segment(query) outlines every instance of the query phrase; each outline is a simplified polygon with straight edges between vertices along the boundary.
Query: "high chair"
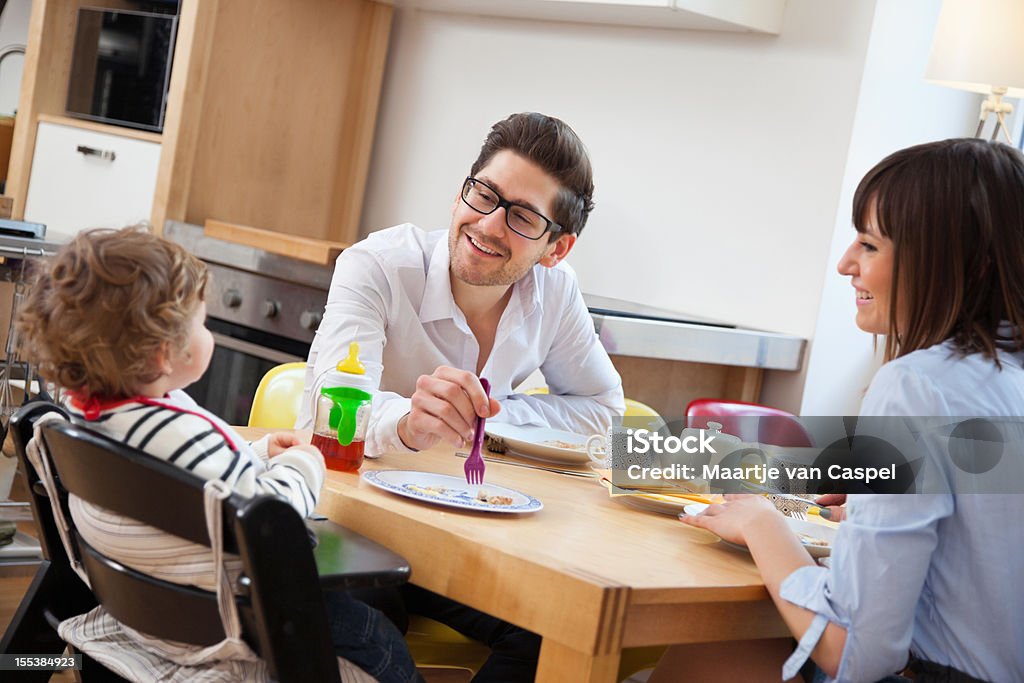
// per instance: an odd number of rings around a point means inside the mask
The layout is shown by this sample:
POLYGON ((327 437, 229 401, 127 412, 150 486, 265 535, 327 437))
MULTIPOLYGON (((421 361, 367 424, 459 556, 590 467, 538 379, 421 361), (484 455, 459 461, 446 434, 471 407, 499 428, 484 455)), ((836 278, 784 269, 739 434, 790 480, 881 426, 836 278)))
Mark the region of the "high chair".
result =
MULTIPOLYGON (((45 445, 36 462, 28 454, 34 423, 57 406, 32 403, 21 409, 14 419, 16 450, 28 480, 47 555, 0 644, 0 653, 62 653, 65 635, 85 655, 82 675, 85 681, 120 681, 168 664, 141 651, 125 657, 116 642, 91 637, 90 627, 74 629, 65 621, 99 604, 120 623, 156 638, 200 646, 216 644, 235 631, 266 663, 269 676, 280 683, 367 681, 367 674, 347 668, 342 678, 330 635, 322 591, 401 585, 411 573, 406 560, 370 540, 330 522, 306 523, 289 504, 272 494, 248 498, 232 493, 211 507, 222 514, 218 540, 212 540, 204 506, 204 480, 137 449, 60 418, 43 424, 39 432, 45 445), (133 570, 93 547, 77 531, 68 503, 69 495, 212 549, 215 543, 241 560, 241 576, 228 589, 226 603, 218 603, 218 593, 162 580, 133 570), (57 527, 68 523, 70 532, 63 539, 57 527), (224 617, 237 612, 238 623, 224 617), (89 585, 79 579, 81 569, 89 585)), ((50 672, 26 672, 25 680, 48 680, 50 672)), ((193 665, 200 676, 204 664, 193 665)))

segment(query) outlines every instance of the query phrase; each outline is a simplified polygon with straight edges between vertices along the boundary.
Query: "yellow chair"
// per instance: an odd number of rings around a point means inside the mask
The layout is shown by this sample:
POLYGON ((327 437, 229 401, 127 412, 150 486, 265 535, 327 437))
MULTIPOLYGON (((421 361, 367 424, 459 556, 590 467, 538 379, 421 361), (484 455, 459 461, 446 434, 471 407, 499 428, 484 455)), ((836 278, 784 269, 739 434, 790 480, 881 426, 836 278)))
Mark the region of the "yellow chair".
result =
MULTIPOLYGON (((406 638, 416 666, 465 669, 475 673, 490 654, 489 648, 462 635, 437 621, 417 615, 410 615, 409 629, 406 638)), ((306 363, 294 362, 279 365, 269 370, 261 380, 256 390, 248 423, 249 427, 288 429, 293 427, 300 408, 304 385, 306 363)))
POLYGON ((660 415, 656 410, 644 403, 629 398, 625 398, 625 403, 626 407, 624 417, 648 417, 661 419, 660 415))
POLYGON ((304 386, 306 364, 302 362, 292 362, 276 366, 267 372, 261 380, 256 390, 248 422, 248 427, 256 427, 282 429, 293 429, 300 408, 304 386))
MULTIPOLYGON (((624 417, 648 417, 661 419, 660 414, 653 408, 648 405, 630 398, 625 398, 625 403, 626 407, 624 417)), ((546 387, 536 387, 525 391, 526 395, 548 394, 550 390, 546 387)))
POLYGON ((475 675, 490 654, 490 648, 479 642, 466 637, 442 623, 421 615, 409 615, 409 623, 406 635, 406 641, 414 661, 419 668, 465 669, 475 675))

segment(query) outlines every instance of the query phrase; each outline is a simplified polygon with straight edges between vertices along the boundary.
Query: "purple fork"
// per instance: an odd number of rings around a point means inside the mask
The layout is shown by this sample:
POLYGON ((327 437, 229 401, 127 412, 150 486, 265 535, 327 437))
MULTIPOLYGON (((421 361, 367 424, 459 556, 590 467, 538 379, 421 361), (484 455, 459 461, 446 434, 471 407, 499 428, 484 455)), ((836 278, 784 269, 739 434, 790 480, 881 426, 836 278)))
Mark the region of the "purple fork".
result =
MULTIPOLYGON (((485 464, 481 455, 481 451, 485 430, 485 418, 477 416, 472 447, 469 456, 464 465, 464 470, 467 482, 472 485, 479 485, 483 483, 485 468, 485 464)), ((488 399, 491 385, 485 378, 480 378, 480 382, 488 399)))

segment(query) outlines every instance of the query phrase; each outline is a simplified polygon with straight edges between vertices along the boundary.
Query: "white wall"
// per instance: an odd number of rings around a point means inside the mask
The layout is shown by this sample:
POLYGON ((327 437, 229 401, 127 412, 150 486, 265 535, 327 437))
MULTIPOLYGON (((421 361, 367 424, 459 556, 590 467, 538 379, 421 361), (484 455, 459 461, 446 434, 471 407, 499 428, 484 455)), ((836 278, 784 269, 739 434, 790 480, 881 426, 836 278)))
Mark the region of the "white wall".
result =
MULTIPOLYGON (((16 45, 24 46, 26 42, 31 4, 31 0, 8 0, 0 21, 0 48, 16 45)), ((24 54, 12 54, 5 59, 0 67, 0 115, 10 115, 14 113, 18 105, 24 58, 24 54)))
POLYGON ((814 331, 822 262, 828 249, 835 214, 874 3, 837 0, 790 0, 781 36, 630 28, 472 17, 408 10, 397 11, 363 221, 367 231, 407 220, 435 228, 448 226, 452 201, 491 123, 513 112, 534 109, 562 117, 574 127, 592 152, 597 206, 571 260, 585 291, 807 337, 814 331))
POLYGON ((852 197, 862 176, 887 154, 913 144, 951 137, 974 135, 981 97, 926 83, 923 79, 940 6, 939 0, 882 0, 878 3, 850 147, 823 285, 813 342, 806 368, 806 380, 780 378, 772 390, 781 395, 783 385, 795 394, 794 385, 803 384, 801 415, 856 415, 862 395, 878 365, 871 335, 862 332, 854 325, 854 295, 848 279, 837 274, 835 265, 856 234, 851 221, 852 197))
POLYGON ((627 28, 462 16, 410 10, 397 10, 363 217, 364 232, 409 220, 431 229, 447 227, 455 195, 490 125, 513 111, 539 110, 569 121, 589 148, 594 163, 597 207, 569 262, 578 270, 582 290, 812 339, 807 398, 801 403, 805 373, 769 372, 763 400, 794 411, 835 412, 829 396, 858 396, 870 339, 852 328, 853 305, 841 279, 832 275, 837 249, 849 239, 849 201, 857 178, 886 152, 921 140, 964 133, 960 125, 974 105, 970 96, 924 84, 921 77, 940 0, 876 0, 843 0, 789 0, 780 36, 627 28), (830 367, 858 367, 854 386, 831 381, 830 367))

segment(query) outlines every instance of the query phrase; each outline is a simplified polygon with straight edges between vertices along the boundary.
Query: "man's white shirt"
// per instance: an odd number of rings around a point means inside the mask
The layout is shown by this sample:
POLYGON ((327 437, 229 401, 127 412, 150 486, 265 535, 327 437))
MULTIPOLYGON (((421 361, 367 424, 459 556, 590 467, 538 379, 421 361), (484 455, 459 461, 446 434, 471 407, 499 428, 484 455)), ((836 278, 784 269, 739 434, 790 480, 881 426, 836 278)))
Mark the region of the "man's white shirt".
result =
MULTIPOLYGON (((397 423, 409 410, 417 379, 443 365, 475 372, 480 348, 450 290, 448 230, 428 232, 408 223, 373 233, 338 257, 323 320, 313 341, 307 365, 304 396, 296 428, 311 428, 316 401, 326 373, 346 356, 350 342, 360 343, 360 358, 378 390, 375 396, 366 441, 367 455, 407 450, 397 435, 397 423)), ((624 403, 620 378, 599 340, 571 268, 563 261, 551 269, 537 264, 513 288, 513 293, 497 327, 493 348, 481 374, 491 382, 491 396, 499 400, 502 411, 491 419, 512 424, 545 426, 580 433, 604 433, 614 415, 623 415, 624 403), (529 395, 513 394, 513 389, 540 367, 551 394, 529 395)))

